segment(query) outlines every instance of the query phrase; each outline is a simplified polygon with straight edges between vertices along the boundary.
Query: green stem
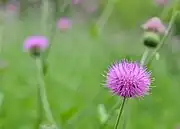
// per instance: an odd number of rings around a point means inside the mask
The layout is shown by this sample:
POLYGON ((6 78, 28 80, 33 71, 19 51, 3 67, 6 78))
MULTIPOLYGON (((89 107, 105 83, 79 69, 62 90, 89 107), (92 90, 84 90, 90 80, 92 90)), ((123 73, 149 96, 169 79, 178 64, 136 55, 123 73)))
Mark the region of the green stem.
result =
POLYGON ((0 28, 0 54, 2 52, 3 42, 3 37, 4 25, 1 25, 0 28))
POLYGON ((4 105, 5 103, 4 97, 5 97, 3 93, 0 92, 0 117, 2 120, 2 122, 0 128, 3 129, 5 128, 5 121, 4 123, 5 119, 5 114, 6 114, 4 105))
MULTIPOLYGON (((52 44, 57 31, 56 22, 58 16, 59 10, 59 3, 57 0, 55 3, 54 9, 55 7, 54 13, 54 17, 55 23, 52 28, 51 31, 50 39, 49 42, 49 46, 48 48, 43 55, 43 72, 45 76, 47 72, 47 59, 49 54, 52 47, 52 44)), ((64 11, 68 6, 70 4, 70 0, 69 2, 63 4, 61 8, 60 12, 64 12, 64 11)), ((45 13, 47 9, 45 7, 48 7, 46 6, 45 6, 43 10, 44 15, 42 16, 45 17, 46 17, 45 13)), ((43 17, 42 22, 44 25, 44 20, 46 20, 46 18, 44 18, 43 17)), ((43 26, 42 28, 44 28, 43 26)))
POLYGON ((38 116, 36 126, 35 124, 35 129, 39 129, 42 121, 43 119, 43 106, 41 102, 41 96, 40 98, 41 94, 41 91, 38 85, 37 92, 37 101, 38 109, 37 113, 38 111, 38 116))
POLYGON ((176 18, 178 16, 179 12, 180 11, 175 11, 177 10, 173 11, 173 15, 169 23, 169 25, 167 29, 167 31, 164 35, 160 43, 157 47, 152 53, 149 58, 147 62, 147 64, 151 64, 152 61, 156 53, 162 48, 165 43, 165 42, 169 36, 171 31, 176 18))
POLYGON ((39 91, 39 95, 41 103, 43 108, 42 110, 44 109, 46 117, 51 124, 53 124, 56 128, 57 129, 58 129, 58 127, 56 123, 54 118, 53 117, 49 104, 48 99, 46 94, 45 85, 43 78, 43 74, 41 60, 40 58, 36 58, 35 62, 36 60, 37 72, 38 84, 39 88, 38 86, 39 91))
MULTIPOLYGON (((4 26, 4 20, 2 24, 1 22, 0 29, 0 55, 2 53, 3 47, 3 36, 4 28, 5 24, 4 26)), ((0 108, 3 107, 4 104, 4 101, 5 95, 1 93, 2 96, 0 96, 1 97, 2 97, 1 99, 0 102, 1 100, 0 104, 0 108)), ((5 110, 6 109, 2 108, 2 110, 0 110, 0 114, 5 114, 5 110)), ((1 127, 3 129, 5 128, 4 123, 4 121, 1 127)), ((5 117, 6 116, 2 115, 1 119, 5 119, 5 117)), ((0 80, 1 78, 2 79, 2 75, 1 77, 0 80)), ((3 11, 4 11, 4 10, 3 9, 3 11)), ((2 81, 2 80, 1 80, 1 81, 2 81)))
POLYGON ((105 8, 102 14, 96 24, 99 28, 99 30, 97 31, 102 32, 103 29, 105 25, 113 11, 116 0, 111 1, 113 0, 108 0, 107 6, 105 8))
POLYGON ((120 118, 121 118, 124 107, 126 99, 124 96, 122 103, 122 104, 119 109, 119 111, 116 122, 114 128, 115 129, 117 129, 119 124, 120 118))
POLYGON ((144 52, 140 61, 140 64, 143 65, 144 65, 145 62, 147 58, 149 53, 149 49, 147 47, 144 52))
POLYGON ((130 111, 129 107, 130 109, 130 104, 126 104, 126 108, 124 112, 125 112, 124 119, 122 126, 122 129, 126 129, 127 124, 127 120, 129 123, 128 118, 130 111))
POLYGON ((42 16, 41 23, 42 27, 41 28, 43 33, 46 33, 47 32, 47 28, 46 25, 47 27, 46 22, 48 18, 48 5, 49 7, 48 3, 49 5, 48 0, 43 0, 42 3, 42 16))

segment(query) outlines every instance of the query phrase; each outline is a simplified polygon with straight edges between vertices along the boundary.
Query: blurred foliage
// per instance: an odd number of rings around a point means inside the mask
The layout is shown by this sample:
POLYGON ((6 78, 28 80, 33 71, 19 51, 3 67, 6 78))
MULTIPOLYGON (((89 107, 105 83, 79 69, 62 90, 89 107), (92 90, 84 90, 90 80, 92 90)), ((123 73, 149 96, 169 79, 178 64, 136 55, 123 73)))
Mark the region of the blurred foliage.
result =
MULTIPOLYGON (((172 16, 174 8, 176 11, 180 11, 180 3, 178 4, 172 4, 169 8, 167 12, 169 13, 162 19, 165 20, 167 23, 169 21, 172 16)), ((177 35, 175 36, 180 35, 180 15, 178 15, 175 21, 175 25, 174 28, 175 33, 173 34, 177 35)))
MULTIPOLYGON (((115 0, 113 12, 110 18, 111 23, 114 22, 117 24, 122 25, 122 27, 129 28, 135 28, 137 25, 142 24, 142 20, 143 20, 149 17, 146 16, 148 16, 156 15, 158 13, 155 11, 159 10, 154 6, 154 2, 151 0, 141 1, 143 0, 138 0, 134 1, 130 0, 115 0)), ((101 6, 101 12, 108 4, 108 0, 105 1, 103 0, 101 6)), ((112 0, 109 0, 109 4, 111 1, 112 0)))
MULTIPOLYGON (((129 28, 133 28, 140 24, 142 24, 142 20, 149 18, 146 16, 152 16, 157 14, 158 8, 154 6, 154 2, 152 0, 148 0, 144 1, 140 0, 133 1, 129 0, 124 1, 114 0, 113 12, 110 17, 109 20, 110 21, 109 24, 113 24, 114 23, 123 25, 121 27, 129 28)), ((54 13, 56 13, 56 16, 60 16, 63 14, 67 14, 70 10, 71 12, 71 7, 70 5, 65 8, 63 12, 61 12, 61 10, 66 2, 71 4, 71 1, 69 0, 65 2, 62 0, 53 0, 52 3, 54 3, 53 5, 54 13)), ((31 6, 33 3, 39 6, 41 1, 39 0, 39 2, 29 2, 24 0, 20 0, 21 6, 21 11, 22 15, 27 15, 28 6, 29 7, 33 7, 31 6)), ((110 0, 102 1, 103 0, 99 1, 99 7, 96 13, 99 14, 99 15, 95 16, 98 18, 101 13, 102 13, 108 4, 109 4, 113 1, 110 0)))

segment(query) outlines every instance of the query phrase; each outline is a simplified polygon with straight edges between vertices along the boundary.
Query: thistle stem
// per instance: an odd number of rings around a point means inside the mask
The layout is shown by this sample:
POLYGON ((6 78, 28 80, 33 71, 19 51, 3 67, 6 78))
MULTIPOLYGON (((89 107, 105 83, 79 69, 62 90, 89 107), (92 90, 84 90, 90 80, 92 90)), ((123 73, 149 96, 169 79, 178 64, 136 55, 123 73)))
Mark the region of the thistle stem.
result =
MULTIPOLYGON (((0 55, 2 53, 3 47, 3 34, 5 25, 4 24, 4 20, 3 22, 0 26, 0 55)), ((1 100, 0 104, 0 108, 4 106, 2 105, 4 105, 4 101, 5 97, 4 94, 1 94, 0 98, 1 96, 1 98, 0 102, 1 100)), ((2 108, 2 110, 0 110, 0 114, 5 114, 5 110, 6 109, 2 108)), ((1 127, 2 129, 6 128, 4 126, 4 122, 1 127)), ((5 117, 6 116, 2 115, 1 119, 5 119, 5 117)), ((3 9, 3 11, 4 11, 4 10, 3 9)), ((1 76, 1 78, 2 78, 2 77, 1 76)))
POLYGON ((177 16, 178 16, 179 12, 179 11, 174 10, 173 12, 173 16, 172 16, 168 26, 167 31, 164 35, 160 43, 157 47, 152 53, 147 61, 147 64, 151 64, 152 61, 156 53, 162 48, 165 43, 165 42, 169 36, 172 29, 172 28, 177 16))
POLYGON ((3 37, 4 25, 0 25, 0 54, 2 52, 3 42, 3 37))
POLYGON ((37 58, 35 59, 36 63, 37 71, 38 85, 39 95, 41 103, 40 105, 41 107, 41 104, 43 109, 40 109, 45 111, 45 113, 46 117, 51 124, 55 125, 55 128, 58 129, 58 127, 56 123, 54 118, 53 117, 49 104, 48 99, 46 94, 45 85, 43 78, 43 74, 41 60, 40 58, 37 58))
POLYGON ((49 5, 48 0, 43 0, 42 3, 42 16, 41 23, 42 27, 41 28, 43 33, 46 33, 47 31, 47 27, 46 23, 48 16, 48 5, 49 7, 48 3, 49 5))
POLYGON ((41 101, 41 96, 40 98, 41 94, 41 91, 39 87, 37 89, 37 100, 38 112, 37 110, 38 114, 37 123, 35 126, 36 129, 39 129, 42 121, 43 119, 43 107, 41 101))
POLYGON ((143 54, 141 58, 140 63, 141 65, 145 65, 144 64, 147 58, 149 53, 149 49, 147 47, 143 54))
MULTIPOLYGON (((66 2, 65 0, 63 4, 60 8, 60 11, 59 9, 59 5, 58 7, 59 3, 58 0, 57 1, 55 4, 54 9, 55 7, 54 14, 54 20, 56 21, 58 16, 58 13, 61 12, 61 13, 65 11, 65 10, 68 6, 69 4, 70 6, 70 1, 66 2)), ((46 52, 45 53, 43 58, 46 59, 48 56, 52 47, 52 43, 54 39, 55 35, 57 31, 56 22, 54 26, 53 24, 53 26, 51 31, 50 42, 49 46, 46 52)))
MULTIPOLYGON (((48 9, 49 5, 48 0, 42 0, 42 6, 41 15, 42 13, 41 18, 41 30, 43 34, 46 34, 47 30, 47 25, 46 24, 48 17, 48 9)), ((43 59, 43 64, 42 62, 43 68, 43 73, 45 76, 47 67, 46 64, 47 66, 46 62, 46 61, 47 60, 43 59)))
MULTIPOLYGON (((43 60, 42 58, 43 62, 43 68, 44 66, 43 70, 44 68, 43 72, 45 76, 47 71, 46 65, 48 56, 52 47, 52 45, 54 38, 56 35, 57 29, 56 24, 57 23, 53 24, 51 31, 51 33, 49 41, 49 46, 46 51, 43 55, 43 60)), ((59 10, 59 5, 58 7, 59 3, 58 0, 55 2, 55 4, 54 9, 55 7, 54 14, 54 20, 56 21, 58 16, 59 10)), ((64 11, 68 6, 70 3, 68 2, 69 3, 64 3, 60 10, 60 12, 64 12, 64 11)), ((48 6, 44 6, 43 11, 44 15, 41 17, 45 17, 43 19, 46 20, 47 19, 46 14, 45 16, 47 10, 46 7, 48 8, 48 6)), ((42 23, 44 23, 43 20, 42 21, 42 23)), ((44 30, 46 29, 42 26, 44 29, 44 30)), ((47 2, 49 1, 44 1, 47 2)))
POLYGON ((114 128, 115 129, 117 129, 119 124, 120 118, 121 118, 124 107, 126 99, 125 97, 124 97, 121 105, 119 109, 119 111, 116 122, 114 128))
POLYGON ((110 16, 113 11, 113 10, 115 3, 116 0, 111 1, 113 0, 108 0, 108 2, 102 14, 96 24, 98 27, 99 25, 99 32, 101 32, 104 27, 110 16))

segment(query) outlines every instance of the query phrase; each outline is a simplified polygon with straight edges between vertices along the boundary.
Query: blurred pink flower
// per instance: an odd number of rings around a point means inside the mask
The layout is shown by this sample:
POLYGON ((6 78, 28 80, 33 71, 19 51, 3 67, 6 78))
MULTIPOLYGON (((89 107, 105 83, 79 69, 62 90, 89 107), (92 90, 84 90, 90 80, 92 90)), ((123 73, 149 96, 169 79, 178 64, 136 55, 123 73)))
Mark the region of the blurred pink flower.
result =
POLYGON ((72 3, 75 4, 79 4, 80 2, 80 0, 72 0, 72 3))
POLYGON ((154 17, 150 19, 142 26, 144 30, 157 32, 160 33, 165 33, 166 31, 166 27, 162 24, 161 20, 157 17, 154 17))
POLYGON ((155 0, 155 3, 158 5, 162 6, 167 4, 168 2, 168 0, 155 0))
POLYGON ((72 24, 70 20, 68 18, 64 17, 60 18, 57 22, 57 26, 61 31, 65 31, 70 28, 71 28, 72 24))
POLYGON ((97 10, 97 6, 93 6, 91 7, 90 7, 86 9, 88 13, 93 13, 97 10))
POLYGON ((7 10, 14 11, 18 10, 16 9, 18 8, 14 5, 12 4, 8 4, 10 5, 7 5, 7 10))
POLYGON ((34 50, 39 50, 39 52, 44 51, 48 46, 48 39, 46 37, 42 36, 29 36, 24 42, 24 50, 27 52, 32 52, 34 50))

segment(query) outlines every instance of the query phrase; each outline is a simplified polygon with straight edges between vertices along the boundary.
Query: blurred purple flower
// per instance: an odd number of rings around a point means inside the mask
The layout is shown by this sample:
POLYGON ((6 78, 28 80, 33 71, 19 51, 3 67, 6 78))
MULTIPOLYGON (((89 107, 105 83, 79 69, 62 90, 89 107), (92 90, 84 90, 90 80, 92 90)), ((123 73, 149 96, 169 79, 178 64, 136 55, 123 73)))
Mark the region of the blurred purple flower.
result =
POLYGON ((12 4, 8 4, 6 8, 8 9, 6 10, 14 11, 18 10, 17 9, 16 5, 12 4))
POLYGON ((168 4, 168 0, 155 0, 155 3, 158 5, 163 6, 167 4, 168 4))
POLYGON ((80 2, 80 0, 72 0, 72 3, 75 4, 79 4, 80 2))
POLYGON ((86 9, 88 13, 93 13, 97 10, 97 6, 93 6, 91 7, 90 7, 86 9))
POLYGON ((142 66, 139 63, 135 62, 128 62, 127 60, 123 60, 120 62, 116 63, 110 67, 107 73, 106 80, 106 86, 115 94, 119 96, 127 98, 142 97, 147 94, 148 94, 150 83, 151 85, 151 80, 150 73, 142 66))
POLYGON ((142 26, 144 30, 149 31, 151 31, 159 33, 165 33, 166 31, 166 27, 162 24, 161 20, 157 17, 154 17, 150 19, 142 26))
POLYGON ((70 20, 67 18, 65 17, 63 17, 59 19, 57 23, 57 27, 62 31, 66 31, 67 29, 71 28, 72 24, 70 20))
POLYGON ((45 50, 48 46, 48 39, 44 36, 29 36, 24 42, 24 50, 27 52, 35 52, 35 51, 40 53, 40 52, 45 50))

